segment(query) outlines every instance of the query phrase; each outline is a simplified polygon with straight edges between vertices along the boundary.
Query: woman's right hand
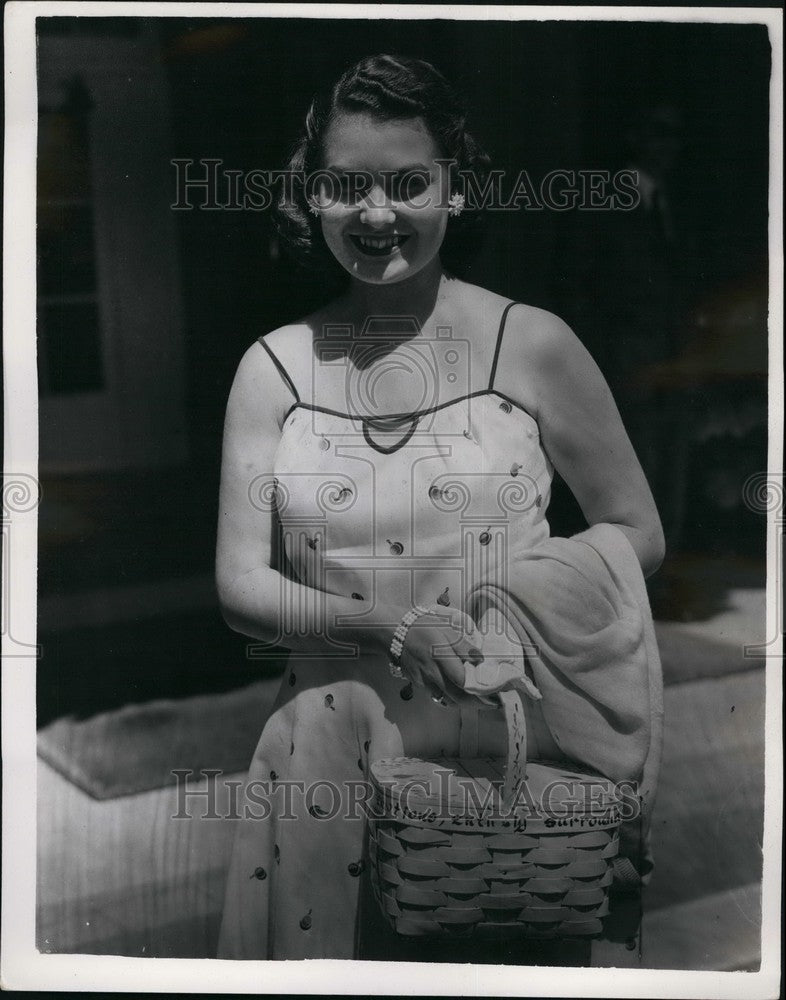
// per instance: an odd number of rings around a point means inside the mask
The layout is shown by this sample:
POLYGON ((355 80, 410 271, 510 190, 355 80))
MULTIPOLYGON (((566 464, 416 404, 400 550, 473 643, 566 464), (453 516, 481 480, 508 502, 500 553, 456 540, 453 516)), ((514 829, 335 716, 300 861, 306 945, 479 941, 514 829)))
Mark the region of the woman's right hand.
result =
POLYGON ((465 677, 464 661, 479 663, 483 658, 477 641, 475 624, 469 616, 456 609, 445 609, 441 607, 417 618, 407 631, 400 659, 401 670, 415 685, 428 687, 433 693, 442 695, 452 702, 460 699, 465 677))

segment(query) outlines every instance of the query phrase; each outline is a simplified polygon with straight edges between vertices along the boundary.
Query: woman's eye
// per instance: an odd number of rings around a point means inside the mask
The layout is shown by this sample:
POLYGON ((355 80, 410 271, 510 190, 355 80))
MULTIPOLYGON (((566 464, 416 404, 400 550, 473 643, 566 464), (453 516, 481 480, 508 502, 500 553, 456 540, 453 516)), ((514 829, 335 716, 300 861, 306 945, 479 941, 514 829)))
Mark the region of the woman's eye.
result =
POLYGON ((339 196, 342 202, 347 203, 354 203, 359 200, 359 191, 357 182, 350 178, 346 177, 341 177, 339 185, 339 196))
MULTIPOLYGON (((431 183, 431 175, 423 171, 409 171, 405 173, 392 172, 386 172, 378 184, 376 198, 384 197, 392 201, 403 202, 411 201, 423 195, 431 183)), ((346 205, 359 204, 369 197, 375 181, 368 175, 359 174, 355 176, 349 174, 336 176, 329 191, 325 188, 321 193, 323 201, 333 202, 337 200, 346 205)))
POLYGON ((397 174, 390 178, 388 194, 391 199, 398 201, 410 201, 424 193, 430 183, 430 176, 420 171, 414 171, 404 174, 397 174))
POLYGON ((339 175, 335 176, 331 185, 323 191, 323 200, 330 202, 337 201, 344 204, 357 204, 363 200, 370 186, 368 179, 363 175, 339 175))

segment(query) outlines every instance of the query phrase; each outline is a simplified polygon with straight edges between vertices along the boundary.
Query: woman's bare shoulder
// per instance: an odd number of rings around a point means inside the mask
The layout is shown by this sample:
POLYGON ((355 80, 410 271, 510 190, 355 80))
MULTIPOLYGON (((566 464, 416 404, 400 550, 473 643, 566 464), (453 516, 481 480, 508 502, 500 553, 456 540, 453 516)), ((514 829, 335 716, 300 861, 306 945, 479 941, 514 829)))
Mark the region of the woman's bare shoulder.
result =
POLYGON ((453 290, 455 300, 460 306, 471 314, 475 315, 492 316, 496 314, 500 315, 510 300, 506 297, 481 286, 457 279, 452 279, 455 283, 453 290))
POLYGON ((588 353, 570 327, 558 315, 539 307, 517 302, 507 315, 496 373, 495 386, 523 406, 534 415, 540 412, 545 399, 569 385, 575 386, 585 378, 594 379, 594 364, 588 353))
POLYGON ((496 333, 506 309, 512 306, 505 321, 505 334, 514 329, 517 336, 528 331, 535 333, 560 323, 559 318, 543 309, 515 300, 486 288, 462 281, 457 284, 457 299, 468 313, 476 319, 482 319, 482 326, 496 333))
POLYGON ((279 423, 293 401, 293 393, 280 369, 284 370, 295 387, 305 366, 301 359, 311 339, 310 329, 305 318, 270 330, 249 345, 240 360, 235 375, 229 401, 229 410, 256 422, 260 419, 274 417, 279 423))
POLYGON ((476 285, 461 282, 460 294, 468 314, 473 317, 475 327, 482 330, 485 337, 495 340, 503 317, 505 317, 502 346, 506 359, 524 361, 547 360, 550 355, 560 356, 560 352, 569 351, 579 342, 569 327, 561 318, 545 309, 516 300, 476 285))
POLYGON ((522 303, 517 303, 508 316, 505 329, 505 342, 508 349, 521 359, 548 365, 574 357, 577 351, 584 350, 578 338, 565 321, 555 314, 542 308, 522 303))
POLYGON ((328 320, 327 309, 320 309, 310 314, 263 333, 248 347, 240 363, 239 371, 247 370, 251 373, 268 371, 272 363, 271 354, 293 376, 302 366, 304 358, 307 362, 312 350, 315 336, 328 320))
POLYGON ((258 344, 261 340, 283 363, 296 357, 304 351, 309 349, 313 341, 314 330, 319 328, 319 314, 315 313, 276 328, 264 334, 258 340, 258 344))
POLYGON ((332 302, 311 313, 264 334, 262 339, 278 359, 296 384, 300 384, 297 380, 303 377, 310 378, 311 367, 313 363, 315 344, 320 338, 325 336, 325 331, 331 324, 335 325, 340 314, 332 302))

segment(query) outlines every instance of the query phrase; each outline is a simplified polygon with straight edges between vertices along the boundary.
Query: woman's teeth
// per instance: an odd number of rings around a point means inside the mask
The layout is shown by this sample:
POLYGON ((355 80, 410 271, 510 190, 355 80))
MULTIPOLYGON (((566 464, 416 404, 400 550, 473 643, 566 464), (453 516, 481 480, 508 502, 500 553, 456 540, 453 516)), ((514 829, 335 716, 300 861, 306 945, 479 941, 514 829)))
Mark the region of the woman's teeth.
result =
POLYGON ((390 253, 393 249, 402 245, 408 237, 400 235, 394 235, 385 237, 357 236, 353 236, 353 241, 366 253, 372 255, 385 255, 390 253))

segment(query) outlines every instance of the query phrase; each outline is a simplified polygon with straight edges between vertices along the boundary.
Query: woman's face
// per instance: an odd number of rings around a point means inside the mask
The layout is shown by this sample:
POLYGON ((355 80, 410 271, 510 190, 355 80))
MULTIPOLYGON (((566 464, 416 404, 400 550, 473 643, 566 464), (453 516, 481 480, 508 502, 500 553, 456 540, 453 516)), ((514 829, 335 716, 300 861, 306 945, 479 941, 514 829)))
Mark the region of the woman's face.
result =
POLYGON ((439 148, 421 118, 381 121, 364 113, 344 113, 327 128, 324 143, 324 168, 332 176, 319 183, 317 196, 324 239, 338 262, 355 278, 373 284, 392 284, 414 276, 437 257, 446 230, 449 175, 447 164, 435 162, 441 157, 439 148))

